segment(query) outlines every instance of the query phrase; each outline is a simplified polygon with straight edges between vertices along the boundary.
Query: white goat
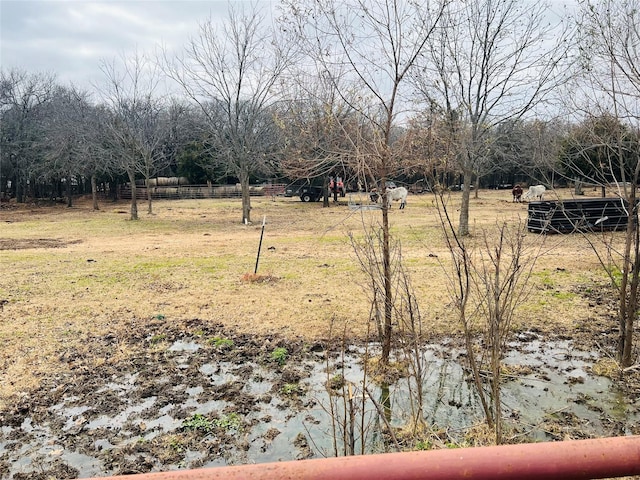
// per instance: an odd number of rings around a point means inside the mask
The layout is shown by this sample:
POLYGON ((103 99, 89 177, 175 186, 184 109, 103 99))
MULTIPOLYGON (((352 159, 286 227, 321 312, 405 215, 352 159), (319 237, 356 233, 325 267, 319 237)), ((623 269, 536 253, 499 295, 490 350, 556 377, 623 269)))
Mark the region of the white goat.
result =
POLYGON ((400 201, 400 209, 403 209, 405 207, 408 194, 408 190, 404 187, 398 187, 392 189, 388 188, 386 191, 387 201, 387 208, 390 208, 392 204, 392 201, 400 201))
POLYGON ((523 196, 523 200, 539 198, 540 202, 541 201, 543 200, 543 196, 547 188, 543 185, 537 185, 535 186, 530 186, 527 191, 523 196))

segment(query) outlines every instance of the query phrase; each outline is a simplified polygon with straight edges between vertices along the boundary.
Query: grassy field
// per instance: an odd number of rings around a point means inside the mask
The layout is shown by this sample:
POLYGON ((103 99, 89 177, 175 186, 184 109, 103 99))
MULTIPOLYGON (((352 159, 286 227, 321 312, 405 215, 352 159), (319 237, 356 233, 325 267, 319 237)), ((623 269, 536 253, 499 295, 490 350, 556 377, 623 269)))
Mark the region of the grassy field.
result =
MULTIPOLYGON (((240 200, 156 201, 153 215, 146 215, 146 205, 140 205, 140 221, 130 222, 127 203, 102 203, 100 211, 92 211, 90 201, 78 201, 72 209, 61 206, 12 205, 0 211, 0 301, 7 301, 0 313, 0 360, 1 404, 38 386, 48 372, 70 369, 75 357, 91 358, 92 348, 101 338, 124 338, 132 329, 144 329, 145 321, 162 320, 176 326, 195 318, 255 334, 272 334, 299 339, 327 338, 332 323, 354 338, 364 338, 369 328, 369 305, 363 285, 365 281, 348 236, 361 237, 365 226, 377 225, 381 213, 374 211, 351 211, 346 197, 324 209, 321 203, 305 204, 294 198, 252 198, 252 225, 241 225, 240 200), (261 282, 242 281, 245 274, 254 272, 263 218, 267 217, 258 271, 265 279, 261 282)), ((574 332, 611 314, 606 303, 594 303, 588 294, 607 282, 586 240, 578 235, 540 237, 529 232, 524 242, 533 250, 543 246, 531 279, 532 294, 520 308, 514 329, 536 328, 543 332, 574 332)), ((450 261, 443 239, 433 195, 409 196, 407 209, 390 211, 393 236, 401 241, 404 263, 418 297, 426 331, 437 335, 457 332, 445 273, 450 261)), ((497 226, 505 222, 514 226, 527 217, 527 204, 512 204, 510 191, 481 191, 470 207, 473 241, 492 236, 497 226)), ((460 192, 450 196, 448 207, 457 219, 460 192)), ((112 353, 125 358, 128 350, 123 346, 112 353)), ((114 359, 97 357, 90 361, 95 365, 114 359)), ((570 191, 557 191, 559 196, 570 196, 570 191)))

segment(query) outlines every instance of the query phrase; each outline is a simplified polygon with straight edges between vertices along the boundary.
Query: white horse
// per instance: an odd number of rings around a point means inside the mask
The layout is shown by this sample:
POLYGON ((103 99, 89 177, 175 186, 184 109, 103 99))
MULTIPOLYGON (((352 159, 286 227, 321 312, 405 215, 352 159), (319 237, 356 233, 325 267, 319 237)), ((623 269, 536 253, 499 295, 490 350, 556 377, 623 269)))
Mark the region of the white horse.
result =
POLYGON ((526 193, 524 194, 523 199, 524 200, 539 198, 540 201, 542 201, 546 188, 544 185, 537 185, 535 186, 530 186, 526 193))
POLYGON ((403 209, 405 207, 408 194, 408 190, 404 187, 398 187, 393 189, 387 188, 386 192, 387 200, 387 208, 391 208, 392 201, 400 201, 400 209, 403 209))

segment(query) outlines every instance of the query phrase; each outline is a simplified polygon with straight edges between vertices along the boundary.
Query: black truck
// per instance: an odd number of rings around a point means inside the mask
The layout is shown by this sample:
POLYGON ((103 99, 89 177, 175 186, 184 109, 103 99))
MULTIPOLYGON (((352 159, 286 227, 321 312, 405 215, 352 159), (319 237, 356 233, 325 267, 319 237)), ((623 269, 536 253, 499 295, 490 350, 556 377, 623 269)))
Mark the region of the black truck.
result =
POLYGON ((307 184, 301 185, 292 185, 288 186, 285 190, 285 197, 299 196, 302 202, 312 202, 319 201, 323 198, 324 192, 324 188, 321 186, 314 186, 307 184))
POLYGON ((304 202, 314 202, 319 201, 323 198, 324 192, 323 187, 319 186, 302 186, 299 190, 299 195, 300 199, 304 202))

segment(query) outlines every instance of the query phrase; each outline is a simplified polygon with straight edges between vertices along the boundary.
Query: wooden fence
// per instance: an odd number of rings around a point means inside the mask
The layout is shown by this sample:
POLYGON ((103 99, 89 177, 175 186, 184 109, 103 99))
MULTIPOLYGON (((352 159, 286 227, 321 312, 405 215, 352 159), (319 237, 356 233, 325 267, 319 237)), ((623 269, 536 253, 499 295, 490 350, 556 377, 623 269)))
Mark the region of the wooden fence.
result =
MULTIPOLYGON (((146 200, 149 190, 153 199, 196 199, 219 198, 228 198, 241 197, 242 193, 240 185, 176 185, 172 186, 136 186, 136 198, 140 200, 146 200)), ((251 196, 275 196, 284 194, 285 184, 267 184, 269 185, 250 186, 249 192, 251 196)), ((131 199, 131 186, 125 185, 120 188, 119 197, 123 199, 131 199)))

